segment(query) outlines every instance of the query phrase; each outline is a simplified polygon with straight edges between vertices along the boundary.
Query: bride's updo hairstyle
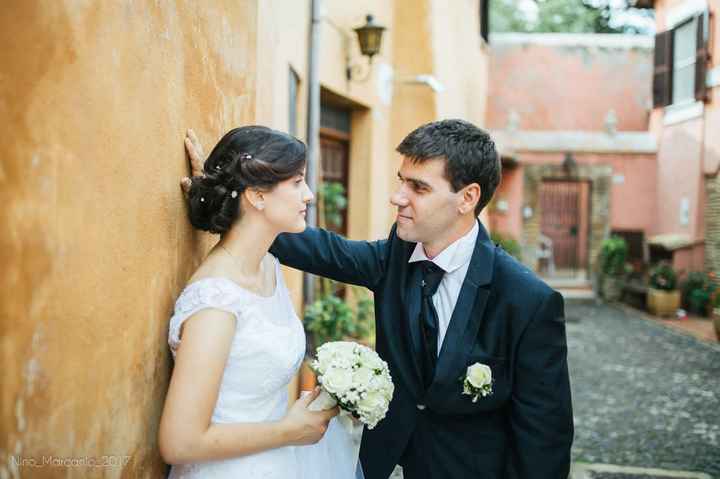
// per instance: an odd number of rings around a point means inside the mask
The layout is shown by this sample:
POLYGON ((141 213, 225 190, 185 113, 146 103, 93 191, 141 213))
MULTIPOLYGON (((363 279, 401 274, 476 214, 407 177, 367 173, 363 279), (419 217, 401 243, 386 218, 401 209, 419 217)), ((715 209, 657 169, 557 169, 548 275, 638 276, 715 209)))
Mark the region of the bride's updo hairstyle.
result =
POLYGON ((247 126, 234 129, 225 134, 213 149, 204 165, 204 176, 193 177, 189 193, 189 214, 191 223, 195 228, 217 234, 225 233, 242 213, 240 206, 240 198, 245 189, 252 188, 262 191, 270 191, 277 184, 302 172, 306 161, 306 147, 302 142, 290 135, 262 126, 247 126))

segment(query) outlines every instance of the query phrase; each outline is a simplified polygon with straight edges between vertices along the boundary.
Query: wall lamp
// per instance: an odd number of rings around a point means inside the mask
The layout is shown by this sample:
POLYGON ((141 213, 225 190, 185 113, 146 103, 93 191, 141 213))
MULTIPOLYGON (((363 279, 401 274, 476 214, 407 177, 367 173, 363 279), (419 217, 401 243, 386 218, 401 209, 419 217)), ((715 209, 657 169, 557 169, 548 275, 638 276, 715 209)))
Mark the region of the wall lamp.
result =
POLYGON ((345 29, 337 24, 330 17, 324 17, 324 20, 338 32, 343 37, 346 62, 346 79, 361 82, 367 80, 369 76, 373 57, 380 52, 385 27, 376 23, 373 15, 367 14, 365 25, 353 29, 356 34, 361 54, 368 57, 368 65, 358 63, 352 64, 350 56, 351 48, 350 48, 353 38, 345 29), (360 76, 364 71, 364 75, 360 76))
MULTIPOLYGON (((361 54, 369 58, 367 65, 359 64, 351 64, 349 50, 349 41, 346 45, 347 52, 346 57, 346 79, 356 81, 365 81, 369 76, 373 57, 380 52, 385 27, 376 23, 373 15, 368 14, 364 25, 353 29, 356 34, 361 54)), ((343 32, 347 40, 351 41, 351 36, 343 32)))

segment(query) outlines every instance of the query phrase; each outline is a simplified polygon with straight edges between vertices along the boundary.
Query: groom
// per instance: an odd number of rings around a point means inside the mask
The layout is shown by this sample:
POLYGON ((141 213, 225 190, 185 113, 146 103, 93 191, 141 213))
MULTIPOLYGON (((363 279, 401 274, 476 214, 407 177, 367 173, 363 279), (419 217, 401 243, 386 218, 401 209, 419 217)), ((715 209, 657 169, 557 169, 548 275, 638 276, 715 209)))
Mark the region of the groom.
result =
MULTIPOLYGON (((399 186, 389 201, 397 210, 397 219, 385 241, 351 241, 323 229, 307 228, 304 233, 280 235, 270 250, 285 265, 335 280, 367 287, 374 293, 376 316, 376 350, 388 362, 396 389, 386 417, 375 429, 364 431, 360 455, 366 479, 386 479, 397 463, 403 466, 405 478, 567 479, 569 472, 573 425, 562 297, 492 242, 477 217, 492 197, 500 179, 500 160, 489 134, 463 120, 444 120, 423 125, 408 135, 397 148, 403 160, 398 172, 399 186), (490 394, 483 396, 466 395, 463 385, 469 366, 491 372, 490 394)), ((186 141, 195 174, 203 166, 191 142, 186 141)))

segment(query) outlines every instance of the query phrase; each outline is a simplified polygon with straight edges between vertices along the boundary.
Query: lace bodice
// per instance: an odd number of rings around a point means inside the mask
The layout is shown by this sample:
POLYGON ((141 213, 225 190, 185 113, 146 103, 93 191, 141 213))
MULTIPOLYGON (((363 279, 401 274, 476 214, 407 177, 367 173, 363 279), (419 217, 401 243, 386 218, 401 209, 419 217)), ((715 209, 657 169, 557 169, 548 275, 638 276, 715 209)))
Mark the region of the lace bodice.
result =
MULTIPOLYGON (((204 278, 188 285, 177 300, 174 313, 170 321, 168 342, 174 358, 180 343, 179 332, 184 321, 198 311, 209 308, 227 311, 235 316, 237 324, 212 418, 212 423, 251 422, 275 421, 285 415, 288 403, 287 386, 301 364, 305 351, 305 337, 302 325, 294 310, 277 261, 274 257, 276 274, 276 285, 273 296, 260 296, 244 289, 230 279, 219 277, 204 278)), ((173 467, 170 478, 227 477, 294 478, 295 452, 293 448, 285 447, 231 460, 173 467)))

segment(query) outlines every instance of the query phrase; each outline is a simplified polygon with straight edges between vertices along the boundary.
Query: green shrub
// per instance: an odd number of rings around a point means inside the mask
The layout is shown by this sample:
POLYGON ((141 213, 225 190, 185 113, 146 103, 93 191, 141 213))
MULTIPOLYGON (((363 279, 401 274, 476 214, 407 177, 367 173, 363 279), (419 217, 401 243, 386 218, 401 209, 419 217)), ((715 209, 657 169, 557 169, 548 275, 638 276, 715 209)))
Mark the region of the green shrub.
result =
POLYGON ((322 204, 323 216, 326 225, 341 228, 343 223, 343 212, 347 207, 348 202, 344 186, 340 182, 322 182, 318 189, 319 200, 322 204))
POLYGON ((599 257, 599 262, 601 273, 610 276, 621 276, 626 273, 626 262, 628 251, 627 243, 621 236, 614 235, 602 242, 599 257))
POLYGON ((347 338, 368 339, 374 326, 374 303, 367 292, 357 287, 354 292, 357 299, 355 309, 351 308, 346 301, 336 295, 334 290, 324 295, 305 308, 304 323, 306 330, 312 333, 315 348, 326 342, 343 340, 347 338))
POLYGON ((509 235, 498 232, 493 231, 490 235, 492 242, 499 245, 501 247, 509 254, 519 260, 521 259, 521 247, 518 241, 509 235))
POLYGON ((677 281, 677 274, 668 262, 660 262, 650 270, 649 282, 649 286, 655 289, 669 291, 676 289, 677 281))
POLYGON ((699 271, 689 272, 682 284, 682 291, 683 305, 690 311, 696 314, 704 315, 707 311, 707 307, 716 290, 716 286, 712 281, 709 275, 704 272, 699 271))

